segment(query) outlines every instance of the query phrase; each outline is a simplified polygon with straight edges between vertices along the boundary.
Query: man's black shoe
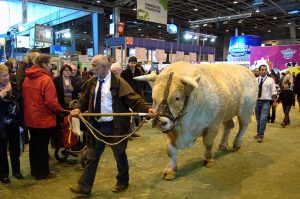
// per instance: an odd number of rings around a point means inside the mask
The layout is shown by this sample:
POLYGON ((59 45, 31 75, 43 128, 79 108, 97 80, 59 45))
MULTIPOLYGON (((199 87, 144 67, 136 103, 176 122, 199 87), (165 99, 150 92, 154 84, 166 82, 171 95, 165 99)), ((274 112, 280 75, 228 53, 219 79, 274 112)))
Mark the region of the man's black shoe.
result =
POLYGON ((20 173, 16 173, 18 174, 13 174, 14 177, 18 179, 24 179, 23 175, 20 173))
POLYGON ((7 184, 11 183, 10 179, 6 177, 5 178, 1 178, 0 180, 2 183, 7 184))
POLYGON ((124 191, 128 188, 128 184, 121 184, 117 183, 112 189, 112 191, 116 193, 124 191))
POLYGON ((91 194, 91 190, 85 190, 79 186, 74 186, 76 187, 71 187, 68 189, 72 192, 76 194, 80 194, 89 196, 91 194))

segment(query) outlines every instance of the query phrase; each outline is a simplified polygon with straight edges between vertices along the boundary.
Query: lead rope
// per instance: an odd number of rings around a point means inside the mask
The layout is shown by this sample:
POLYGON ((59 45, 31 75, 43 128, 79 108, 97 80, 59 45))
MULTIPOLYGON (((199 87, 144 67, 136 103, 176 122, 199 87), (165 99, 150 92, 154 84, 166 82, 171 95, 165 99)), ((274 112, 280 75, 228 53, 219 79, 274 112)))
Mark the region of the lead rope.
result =
POLYGON ((146 120, 146 118, 141 121, 139 125, 135 130, 130 133, 126 135, 118 135, 112 136, 106 135, 102 133, 91 125, 80 113, 78 116, 78 117, 88 129, 92 135, 93 135, 95 139, 106 144, 110 146, 113 146, 118 144, 129 138, 130 136, 136 132, 142 127, 146 120), (108 138, 123 138, 117 142, 111 143, 104 140, 98 137, 94 132, 94 131, 100 135, 101 136, 108 138))

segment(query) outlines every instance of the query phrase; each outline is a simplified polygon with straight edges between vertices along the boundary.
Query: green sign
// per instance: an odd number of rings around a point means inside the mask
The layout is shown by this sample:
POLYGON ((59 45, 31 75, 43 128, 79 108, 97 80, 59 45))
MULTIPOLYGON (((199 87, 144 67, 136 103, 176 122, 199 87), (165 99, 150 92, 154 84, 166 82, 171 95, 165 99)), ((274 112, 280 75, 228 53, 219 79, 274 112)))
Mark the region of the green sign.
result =
POLYGON ((167 19, 168 1, 166 0, 137 0, 137 19, 154 22, 155 23, 167 24, 167 19))

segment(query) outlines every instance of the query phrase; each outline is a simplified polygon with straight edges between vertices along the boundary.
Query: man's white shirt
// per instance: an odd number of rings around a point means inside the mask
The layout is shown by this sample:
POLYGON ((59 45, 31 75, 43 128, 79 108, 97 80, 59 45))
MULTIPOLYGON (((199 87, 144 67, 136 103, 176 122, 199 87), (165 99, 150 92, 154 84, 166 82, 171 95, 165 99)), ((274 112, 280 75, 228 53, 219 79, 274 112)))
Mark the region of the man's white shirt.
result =
MULTIPOLYGON (((101 88, 101 113, 113 113, 112 106, 112 97, 110 89, 111 85, 111 72, 109 72, 109 73, 105 78, 101 88)), ((99 77, 95 88, 94 105, 94 110, 95 108, 97 94, 99 87, 99 77)), ((98 120, 96 121, 101 122, 105 122, 112 121, 113 119, 112 115, 111 117, 102 117, 98 120)))
POLYGON ((274 80, 270 77, 267 76, 263 77, 260 76, 256 78, 258 82, 258 85, 261 81, 262 78, 264 82, 263 81, 262 90, 262 94, 260 98, 257 99, 264 100, 272 100, 272 95, 276 95, 277 93, 274 80))

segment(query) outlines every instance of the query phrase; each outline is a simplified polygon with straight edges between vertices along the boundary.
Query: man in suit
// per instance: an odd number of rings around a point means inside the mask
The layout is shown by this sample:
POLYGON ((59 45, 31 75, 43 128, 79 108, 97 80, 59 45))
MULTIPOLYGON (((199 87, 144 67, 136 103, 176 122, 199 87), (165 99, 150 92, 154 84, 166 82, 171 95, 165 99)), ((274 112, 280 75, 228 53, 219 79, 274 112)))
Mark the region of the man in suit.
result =
MULTIPOLYGON (((97 76, 90 79, 83 85, 80 99, 81 107, 81 111, 107 113, 121 113, 130 112, 129 108, 135 111, 142 112, 148 112, 150 116, 154 116, 155 112, 143 99, 143 98, 134 91, 125 80, 113 74, 110 70, 110 64, 107 59, 107 58, 102 55, 97 55, 92 59, 92 64, 96 69, 97 76)), ((78 181, 78 186, 69 188, 71 191, 77 194, 90 195, 94 181, 100 157, 105 148, 105 144, 92 137, 91 142, 88 146, 87 155, 87 163, 83 173, 78 181)), ((125 140, 117 145, 111 146, 117 164, 118 174, 116 177, 117 181, 115 185, 112 189, 113 192, 120 192, 126 190, 129 184, 129 167, 126 152, 127 140, 125 140)), ((101 132, 107 135, 123 135, 128 133, 130 128, 129 117, 104 117, 96 118, 94 117, 90 119, 90 123, 101 132)), ((116 142, 120 140, 120 138, 112 138, 108 139, 100 136, 100 138, 110 142, 116 142)), ((80 109, 76 109, 71 112, 71 115, 75 116, 80 113, 80 109)))

